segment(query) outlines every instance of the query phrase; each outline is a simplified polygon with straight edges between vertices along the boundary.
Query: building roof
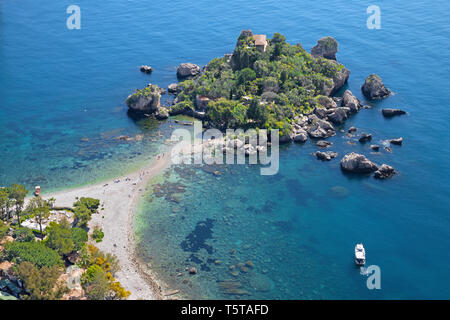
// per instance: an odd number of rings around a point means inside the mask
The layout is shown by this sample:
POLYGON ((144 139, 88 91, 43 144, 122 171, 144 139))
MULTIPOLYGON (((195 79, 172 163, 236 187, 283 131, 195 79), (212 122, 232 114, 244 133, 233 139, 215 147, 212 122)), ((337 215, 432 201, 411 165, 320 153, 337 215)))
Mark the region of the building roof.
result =
POLYGON ((255 45, 258 46, 265 46, 267 44, 266 35, 253 35, 253 39, 255 40, 255 45))

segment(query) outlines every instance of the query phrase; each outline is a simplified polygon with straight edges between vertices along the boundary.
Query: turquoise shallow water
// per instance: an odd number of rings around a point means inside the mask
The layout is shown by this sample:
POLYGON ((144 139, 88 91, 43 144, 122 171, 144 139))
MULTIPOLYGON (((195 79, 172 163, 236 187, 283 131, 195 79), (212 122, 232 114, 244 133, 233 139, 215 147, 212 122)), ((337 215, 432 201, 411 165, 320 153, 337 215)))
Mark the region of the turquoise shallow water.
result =
POLYGON ((338 60, 351 70, 348 88, 363 100, 359 88, 368 74, 378 72, 395 95, 362 111, 346 123, 345 129, 352 125, 373 134, 375 142, 400 136, 405 139, 402 147, 393 147, 393 153, 371 154, 367 146, 347 144, 347 138, 340 134, 330 139, 334 144, 332 149, 342 154, 352 151, 362 152, 376 162, 392 164, 400 173, 388 182, 342 175, 337 160, 326 163, 319 162, 309 154, 317 149, 310 144, 285 146, 281 153, 280 174, 263 178, 256 167, 235 166, 221 169, 218 177, 201 168, 173 168, 158 183, 171 180, 175 185, 163 184, 163 194, 183 185, 174 199, 150 196, 143 199, 136 225, 141 257, 155 268, 171 286, 180 288, 192 297, 236 297, 224 293, 218 281, 232 279, 239 280, 243 298, 446 298, 450 296, 449 212, 448 181, 449 174, 448 89, 450 52, 448 2, 402 1, 374 3, 370 1, 257 1, 197 2, 172 1, 169 6, 163 1, 112 1, 100 4, 85 0, 78 1, 82 14, 82 29, 69 31, 65 27, 67 1, 3 0, 0 5, 0 185, 21 181, 31 187, 39 183, 47 190, 74 186, 114 176, 137 167, 158 151, 164 138, 153 141, 158 130, 170 135, 172 124, 137 123, 128 117, 123 101, 130 92, 151 82, 164 86, 175 81, 176 66, 181 62, 207 63, 211 58, 231 52, 240 30, 250 28, 259 33, 282 32, 291 43, 300 42, 309 50, 322 35, 333 35, 339 42, 338 60), (352 264, 353 246, 358 241, 365 242, 368 264, 380 265, 382 275, 382 290, 367 291, 364 278, 352 264), (366 29, 366 7, 378 3, 382 16, 382 30, 366 29), (382 107, 398 107, 409 111, 407 116, 386 120, 379 114, 382 107), (233 277, 228 268, 251 260, 255 266, 233 277), (143 141, 124 143, 113 139, 120 135, 134 136, 144 134, 143 141), (150 76, 141 74, 137 67, 142 64, 151 64, 156 71, 150 76), (193 265, 200 271, 196 276, 187 276, 184 268, 193 265), (192 244, 194 234, 205 241, 192 244))

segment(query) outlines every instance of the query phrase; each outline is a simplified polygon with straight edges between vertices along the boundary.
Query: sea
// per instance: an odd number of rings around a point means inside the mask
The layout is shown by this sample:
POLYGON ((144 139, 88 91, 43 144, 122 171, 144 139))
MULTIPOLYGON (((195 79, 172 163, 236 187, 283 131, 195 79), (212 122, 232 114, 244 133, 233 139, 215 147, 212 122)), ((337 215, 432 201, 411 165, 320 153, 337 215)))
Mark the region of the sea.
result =
MULTIPOLYGON (((249 29, 258 34, 282 33, 291 44, 300 43, 308 52, 322 36, 333 36, 339 43, 338 61, 352 71, 347 86, 368 108, 351 117, 330 140, 339 156, 328 162, 319 161, 310 154, 318 150, 314 143, 281 145, 279 173, 262 177, 259 165, 174 165, 150 182, 140 202, 134 225, 137 255, 143 266, 152 269, 169 288, 181 290, 182 297, 197 299, 448 299, 450 295, 450 262, 449 137, 448 122, 450 118, 450 2, 443 0, 430 1, 414 0, 306 1, 294 0, 165 1, 123 0, 99 1, 77 0, 1 0, 0 5, 0 186, 22 183, 30 190, 39 184, 44 193, 94 183, 122 175, 141 167, 169 145, 167 141, 178 125, 172 119, 162 122, 149 118, 136 119, 128 115, 125 100, 128 95, 150 83, 165 87, 177 81, 176 70, 179 63, 190 62, 203 66, 213 58, 232 52, 241 29, 249 29), (399 172, 392 178, 381 181, 369 176, 344 174, 339 167, 340 158, 348 152, 362 153, 377 164, 388 163, 399 172), (379 74, 393 95, 381 101, 367 101, 360 92, 364 79, 372 73, 379 74), (354 246, 361 241, 366 249, 366 270, 354 265, 354 246), (359 144, 357 135, 348 138, 346 132, 351 125, 374 136, 371 143, 359 144), (80 9, 80 29, 68 29, 67 20, 74 13, 66 10, 74 4, 80 9), (386 119, 381 115, 381 108, 402 108, 408 115, 386 119), (389 139, 403 137, 403 146, 391 145, 392 153, 384 151, 389 139), (155 68, 151 76, 138 71, 143 63, 155 68), (380 144, 381 152, 372 152, 369 144, 380 144), (373 27, 375 13, 379 13, 378 28, 373 27), (196 268, 197 274, 188 274, 191 267, 196 268)), ((170 103, 172 97, 165 95, 162 103, 170 103)))

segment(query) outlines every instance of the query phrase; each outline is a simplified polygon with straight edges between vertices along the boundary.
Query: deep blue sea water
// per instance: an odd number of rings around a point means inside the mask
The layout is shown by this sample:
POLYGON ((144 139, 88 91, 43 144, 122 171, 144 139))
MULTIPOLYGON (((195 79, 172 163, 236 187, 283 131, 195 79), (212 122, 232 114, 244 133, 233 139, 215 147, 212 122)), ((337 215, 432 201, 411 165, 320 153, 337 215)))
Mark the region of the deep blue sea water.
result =
POLYGON ((111 1, 100 3, 84 0, 76 1, 81 9, 81 30, 67 30, 65 10, 73 1, 2 0, 0 6, 0 186, 20 181, 30 187, 39 184, 46 190, 70 187, 116 176, 139 166, 165 145, 156 133, 171 134, 171 123, 160 124, 150 121, 136 122, 127 116, 124 101, 128 94, 150 82, 165 86, 175 81, 176 65, 188 61, 203 65, 211 59, 232 51, 240 30, 249 28, 258 34, 280 32, 292 43, 300 42, 308 51, 321 36, 332 35, 339 41, 338 60, 351 70, 348 88, 362 100, 360 87, 368 73, 378 73, 395 94, 352 117, 343 128, 353 125, 374 135, 375 142, 402 136, 405 143, 400 147, 392 146, 393 153, 372 154, 367 146, 348 144, 346 135, 339 134, 330 139, 340 156, 351 151, 364 152, 372 161, 393 165, 400 173, 389 181, 377 181, 370 177, 354 177, 341 174, 337 160, 326 163, 319 162, 309 154, 317 149, 310 143, 282 147, 280 155, 280 174, 263 178, 255 166, 220 167, 221 176, 213 175, 203 168, 173 168, 154 182, 153 188, 161 184, 164 190, 182 186, 173 200, 147 195, 142 201, 136 223, 140 257, 159 272, 168 285, 196 298, 276 298, 280 299, 419 298, 450 298, 450 282, 450 225, 448 123, 449 118, 450 42, 449 3, 445 1, 309 1, 170 1, 111 1), (381 267, 381 290, 367 290, 365 279, 353 265, 353 247, 362 240, 367 250, 367 264, 381 267), (382 30, 367 30, 366 7, 380 5, 382 30), (224 294, 219 282, 228 279, 239 280, 242 296, 224 294), (408 111, 408 115, 387 120, 379 113, 382 107, 398 107, 408 111), (251 260, 255 267, 234 275, 229 270, 251 260), (120 135, 134 136, 144 134, 139 142, 121 142, 113 139, 120 135), (155 70, 150 76, 139 73, 140 64, 151 64, 155 70), (193 265, 200 271, 196 276, 186 276, 185 267, 193 265), (198 236, 196 246, 187 245, 194 235, 198 236))

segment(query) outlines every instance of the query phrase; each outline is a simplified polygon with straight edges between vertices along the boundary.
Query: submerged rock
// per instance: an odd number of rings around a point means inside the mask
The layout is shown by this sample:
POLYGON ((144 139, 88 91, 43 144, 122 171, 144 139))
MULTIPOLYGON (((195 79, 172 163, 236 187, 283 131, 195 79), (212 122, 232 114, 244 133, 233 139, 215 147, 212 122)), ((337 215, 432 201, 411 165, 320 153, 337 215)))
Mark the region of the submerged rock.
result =
POLYGON ((353 126, 348 129, 348 133, 353 133, 357 131, 357 128, 353 126))
POLYGON ((391 117, 399 115, 403 115, 407 113, 403 110, 399 109, 392 109, 386 108, 388 109, 382 109, 382 113, 384 117, 391 117))
POLYGON ((378 170, 374 172, 374 177, 378 179, 384 179, 392 177, 396 172, 394 168, 388 165, 384 164, 382 164, 382 165, 378 170))
POLYGON ((352 153, 345 155, 342 159, 340 163, 341 169, 345 171, 356 173, 370 173, 378 169, 377 165, 369 160, 363 155, 352 152, 352 153))
POLYGON ((336 60, 336 54, 338 50, 338 42, 332 37, 331 38, 330 36, 319 39, 316 46, 314 46, 311 50, 311 55, 314 57, 323 57, 327 59, 336 60))
POLYGON ((400 138, 392 139, 390 141, 391 144, 398 145, 402 145, 403 139, 401 136, 400 138))
POLYGON ((333 145, 333 143, 325 140, 321 140, 317 142, 316 145, 317 146, 321 148, 326 148, 332 145, 333 145))
POLYGON ((380 148, 378 145, 370 145, 370 148, 373 150, 378 152, 380 148))
POLYGON ((372 140, 372 134, 368 134, 363 132, 360 137, 359 140, 360 143, 364 143, 372 140))
POLYGON ((385 86, 382 81, 381 77, 376 74, 372 74, 367 77, 364 84, 363 83, 362 90, 363 94, 369 99, 380 99, 388 97, 391 93, 385 86))
POLYGON ((140 71, 145 73, 149 74, 153 72, 153 68, 150 66, 146 65, 142 65, 140 68, 140 71))
POLYGON ((338 153, 336 152, 330 151, 324 152, 318 151, 312 154, 317 157, 317 159, 324 161, 329 161, 334 158, 337 157, 338 153))
POLYGON ((177 77, 182 79, 187 78, 193 77, 199 74, 200 72, 200 68, 198 65, 191 63, 181 63, 177 70, 177 77))

